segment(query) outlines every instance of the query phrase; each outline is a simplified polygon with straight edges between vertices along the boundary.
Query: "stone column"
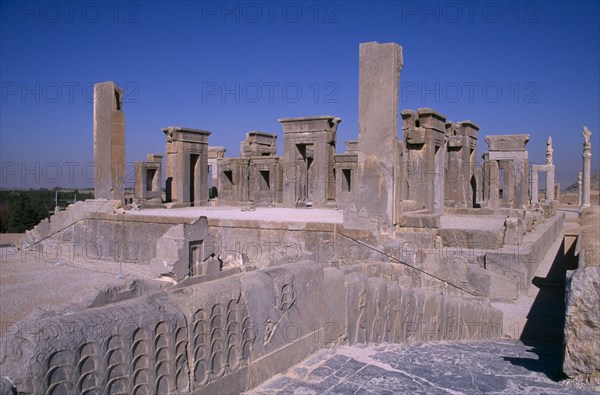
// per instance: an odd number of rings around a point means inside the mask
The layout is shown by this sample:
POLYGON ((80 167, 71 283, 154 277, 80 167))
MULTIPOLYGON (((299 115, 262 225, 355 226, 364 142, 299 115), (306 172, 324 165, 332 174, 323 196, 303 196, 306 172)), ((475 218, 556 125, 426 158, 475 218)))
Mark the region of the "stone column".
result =
POLYGON ((554 200, 554 176, 555 168, 553 164, 553 155, 552 138, 550 135, 547 140, 546 157, 546 168, 547 166, 546 175, 546 200, 554 200))
POLYGON ((489 194, 488 198, 489 206, 487 207, 494 208, 498 208, 500 204, 499 193, 499 165, 498 161, 494 160, 490 160, 488 163, 489 169, 488 190, 489 194))
POLYGON ((577 205, 580 206, 582 205, 582 172, 578 172, 577 191, 577 205))
POLYGON ((125 197, 124 190, 125 162, 125 115, 122 110, 123 90, 111 82, 102 82, 94 85, 93 126, 94 160, 94 194, 96 199, 100 198, 124 201, 125 197))
POLYGON ((508 204, 509 207, 514 207, 516 192, 519 186, 516 182, 518 176, 519 168, 518 170, 519 163, 515 163, 515 161, 509 160, 505 161, 500 161, 500 167, 504 169, 503 185, 502 186, 503 191, 502 204, 508 204))
POLYGON ((582 192, 582 203, 581 207, 590 207, 591 179, 591 144, 590 139, 592 134, 586 126, 584 126, 582 134, 584 140, 583 143, 583 169, 582 192))
POLYGON ((554 192, 555 185, 554 184, 555 173, 555 169, 554 165, 547 165, 546 176, 546 200, 553 200, 555 199, 554 192))
POLYGON ((393 225, 394 209, 394 177, 395 161, 399 160, 398 137, 398 109, 400 72, 403 66, 402 49, 397 43, 384 43, 371 42, 360 44, 359 55, 359 122, 357 172, 355 194, 355 205, 344 212, 344 226, 355 229, 374 229, 393 225))
POLYGON ((490 193, 489 191, 490 187, 490 167, 489 154, 490 153, 486 152, 482 154, 482 159, 483 161, 480 174, 480 196, 479 200, 483 208, 483 206, 487 207, 489 203, 489 199, 490 193))
POLYGON ((531 175, 531 185, 530 189, 531 197, 531 204, 536 204, 539 202, 538 197, 538 192, 539 188, 538 183, 538 170, 536 165, 532 166, 531 175))

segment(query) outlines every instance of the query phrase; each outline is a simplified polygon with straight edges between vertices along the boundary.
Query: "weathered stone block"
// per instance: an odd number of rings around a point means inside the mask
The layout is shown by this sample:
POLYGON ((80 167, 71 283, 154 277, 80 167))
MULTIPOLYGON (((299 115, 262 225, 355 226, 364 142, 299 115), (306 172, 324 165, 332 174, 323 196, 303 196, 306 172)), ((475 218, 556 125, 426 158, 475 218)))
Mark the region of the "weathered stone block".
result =
POLYGON ((569 377, 585 379, 600 384, 600 267, 585 267, 574 272, 567 284, 567 304, 565 328, 565 352, 563 368, 564 373, 569 377))
POLYGON ((112 82, 94 84, 93 132, 94 148, 94 194, 96 199, 103 198, 124 201, 125 155, 125 115, 122 109, 124 91, 112 82))
POLYGON ((359 125, 357 177, 357 184, 355 192, 356 208, 344 214, 344 223, 347 228, 360 229, 376 228, 393 225, 394 187, 394 174, 395 162, 399 157, 398 134, 398 104, 400 72, 403 66, 402 49, 398 44, 392 43, 381 44, 376 42, 360 43, 359 88, 359 125), (360 217, 362 210, 373 221, 363 221, 360 217))
POLYGON ((504 240, 504 244, 509 245, 521 245, 523 241, 523 236, 525 231, 522 219, 518 218, 510 218, 510 217, 505 220, 504 226, 505 226, 504 240))
POLYGON ((485 139, 489 146, 489 151, 524 151, 526 143, 530 140, 530 134, 524 134, 522 135, 494 135, 486 136, 485 139))
POLYGON ((406 139, 407 143, 416 145, 419 144, 424 144, 425 142, 425 134, 426 132, 424 128, 411 128, 406 130, 406 139))

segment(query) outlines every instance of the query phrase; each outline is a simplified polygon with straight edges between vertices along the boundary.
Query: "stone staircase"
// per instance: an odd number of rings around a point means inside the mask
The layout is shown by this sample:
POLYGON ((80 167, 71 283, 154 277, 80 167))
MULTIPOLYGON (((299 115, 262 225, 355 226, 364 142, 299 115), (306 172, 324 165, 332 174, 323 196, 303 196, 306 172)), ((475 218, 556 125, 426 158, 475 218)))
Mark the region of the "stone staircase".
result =
POLYGON ((112 201, 104 199, 92 199, 84 201, 79 201, 68 206, 66 210, 57 212, 49 218, 44 219, 32 229, 27 231, 21 241, 21 244, 24 249, 37 248, 44 240, 57 237, 61 240, 61 235, 73 225, 85 219, 88 213, 95 212, 109 213, 113 212, 114 208, 112 201))

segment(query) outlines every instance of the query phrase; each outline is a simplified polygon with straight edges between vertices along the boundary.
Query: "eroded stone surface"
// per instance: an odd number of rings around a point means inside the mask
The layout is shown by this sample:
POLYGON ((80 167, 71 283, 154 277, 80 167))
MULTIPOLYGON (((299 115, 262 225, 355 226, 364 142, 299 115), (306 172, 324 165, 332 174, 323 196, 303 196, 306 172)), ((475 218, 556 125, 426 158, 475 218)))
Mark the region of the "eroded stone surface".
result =
POLYGON ((600 384, 600 263, 598 259, 600 252, 599 229, 598 224, 600 217, 600 207, 594 206, 583 210, 581 221, 582 228, 580 236, 581 251, 579 253, 579 268, 574 271, 567 282, 567 303, 565 329, 565 355, 563 369, 568 376, 600 384))
POLYGON ((281 375, 276 376, 248 394, 275 394, 279 393, 310 394, 366 394, 370 393, 387 394, 425 393, 430 394, 505 394, 526 393, 563 394, 594 394, 594 391, 569 387, 553 381, 545 375, 556 362, 558 357, 514 341, 470 342, 454 342, 408 345, 384 345, 371 347, 341 347, 335 350, 323 350, 281 375))
POLYGON ((124 90, 111 81, 95 84, 94 88, 93 125, 94 149, 94 194, 96 199, 104 199, 124 201, 125 159, 125 114, 122 109, 124 90))

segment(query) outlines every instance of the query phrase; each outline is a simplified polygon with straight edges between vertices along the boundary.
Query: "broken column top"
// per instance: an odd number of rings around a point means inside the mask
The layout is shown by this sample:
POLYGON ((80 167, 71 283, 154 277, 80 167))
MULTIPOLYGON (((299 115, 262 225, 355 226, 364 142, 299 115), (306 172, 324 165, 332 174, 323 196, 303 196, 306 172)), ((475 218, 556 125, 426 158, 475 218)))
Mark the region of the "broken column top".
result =
POLYGON ((254 131, 251 131, 247 132, 246 137, 247 138, 255 136, 258 137, 264 137, 277 139, 277 135, 270 133, 262 132, 252 130, 254 131))
POLYGON ((444 115, 430 108, 420 108, 416 110, 403 110, 401 113, 403 125, 402 124, 403 129, 417 127, 423 127, 437 130, 441 132, 445 132, 446 124, 446 119, 444 115))
POLYGON ((161 154, 154 154, 150 153, 152 154, 147 154, 147 161, 150 162, 158 162, 162 163, 163 155, 161 154))
POLYGON ((530 134, 520 134, 518 135, 490 135, 485 137, 486 143, 487 141, 489 147, 489 151, 525 151, 525 147, 530 138, 530 134))
POLYGON ((196 143, 208 143, 208 137, 211 133, 210 131, 188 128, 183 127, 179 126, 170 126, 162 129, 162 131, 165 134, 166 142, 177 141, 182 141, 196 143))
POLYGON ((96 103, 100 100, 103 95, 112 95, 114 100, 111 100, 112 104, 112 111, 122 111, 122 106, 124 91, 121 87, 117 86, 113 81, 109 81, 105 82, 97 83, 94 86, 94 103, 96 103))
POLYGON ((358 141, 356 140, 347 140, 346 142, 345 140, 346 147, 346 151, 349 152, 354 152, 358 151, 358 141))
POLYGON ((452 135, 459 136, 469 136, 470 138, 477 139, 478 135, 478 132, 480 128, 477 124, 469 120, 458 122, 446 122, 446 129, 451 137, 452 135))
POLYGON ((342 121, 341 118, 335 117, 331 115, 327 115, 323 116, 314 116, 291 118, 279 118, 277 122, 281 123, 285 133, 299 133, 321 131, 327 132, 336 130, 338 124, 342 121))
POLYGON ((219 158, 223 158, 225 153, 227 149, 225 147, 221 146, 209 146, 208 149, 208 158, 211 159, 219 158))
POLYGON ((241 143, 240 153, 242 157, 262 156, 276 156, 276 150, 277 136, 274 134, 256 131, 251 131, 246 134, 246 138, 241 143))
POLYGON ((476 137, 479 130, 480 130, 480 126, 477 124, 469 120, 466 120, 459 122, 462 127, 462 128, 466 129, 471 137, 474 133, 475 138, 476 137))

